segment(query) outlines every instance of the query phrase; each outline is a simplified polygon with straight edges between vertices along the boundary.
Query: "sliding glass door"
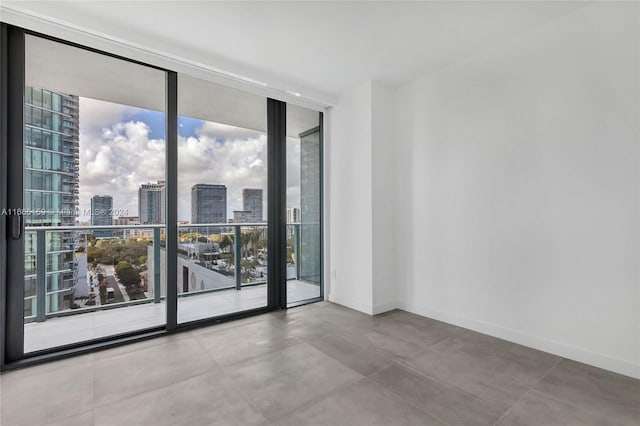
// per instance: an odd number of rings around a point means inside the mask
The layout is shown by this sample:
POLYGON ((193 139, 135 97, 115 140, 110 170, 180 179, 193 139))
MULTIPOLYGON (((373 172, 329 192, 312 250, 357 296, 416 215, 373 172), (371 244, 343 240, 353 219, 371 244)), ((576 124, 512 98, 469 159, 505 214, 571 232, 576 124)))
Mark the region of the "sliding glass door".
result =
POLYGON ((287 304, 290 306, 315 300, 321 297, 322 291, 322 146, 322 113, 309 109, 293 105, 287 105, 287 140, 286 144, 287 190, 287 304))
POLYGON ((178 323, 182 323, 267 307, 268 274, 267 231, 266 213, 267 209, 267 101, 264 97, 179 74, 178 175, 178 323))
POLYGON ((97 347, 191 327, 322 299, 322 113, 262 96, 0 24, 1 69, 0 170, 7 191, 0 190, 2 217, 6 230, 0 263, 7 278, 0 289, 4 321, 0 325, 2 341, 2 366, 73 353, 90 345, 97 347))
MULTIPOLYGON (((24 225, 24 354, 165 325, 165 306, 152 296, 158 277, 149 271, 149 264, 164 235, 165 209, 163 188, 165 180, 165 72, 35 36, 26 35, 24 39, 24 140, 19 148, 23 156, 23 209, 21 213, 24 225)), ((160 267, 156 272, 162 277, 165 273, 160 267)))

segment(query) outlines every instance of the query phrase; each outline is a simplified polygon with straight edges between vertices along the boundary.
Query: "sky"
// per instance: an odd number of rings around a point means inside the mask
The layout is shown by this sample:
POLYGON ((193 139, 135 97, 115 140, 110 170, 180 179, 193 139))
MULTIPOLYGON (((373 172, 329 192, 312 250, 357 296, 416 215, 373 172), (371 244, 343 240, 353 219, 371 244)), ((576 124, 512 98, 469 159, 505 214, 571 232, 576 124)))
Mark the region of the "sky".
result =
MULTIPOLYGON (((89 221, 90 198, 94 195, 111 195, 113 199, 113 208, 121 214, 113 216, 138 216, 138 189, 141 184, 165 179, 165 130, 164 113, 120 105, 88 98, 80 98, 80 175, 80 221, 89 221)), ((178 220, 190 220, 190 188, 197 183, 224 184, 227 188, 227 218, 233 218, 233 210, 242 210, 242 188, 263 188, 263 215, 266 219, 267 161, 266 135, 260 132, 187 117, 179 117, 178 156, 178 220)), ((300 146, 296 139, 287 139, 287 207, 300 207, 300 146)))

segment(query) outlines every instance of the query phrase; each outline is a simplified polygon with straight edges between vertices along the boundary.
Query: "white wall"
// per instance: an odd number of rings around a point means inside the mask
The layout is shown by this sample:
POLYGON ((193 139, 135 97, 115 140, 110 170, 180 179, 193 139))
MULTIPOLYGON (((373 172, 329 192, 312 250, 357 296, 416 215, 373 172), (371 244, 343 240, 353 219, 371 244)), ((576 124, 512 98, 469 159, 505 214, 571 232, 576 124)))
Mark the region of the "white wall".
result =
POLYGON ((632 376, 640 377, 639 210, 639 97, 639 16, 637 3, 596 3, 480 54, 403 86, 396 95, 396 215, 400 220, 396 230, 401 307, 408 310, 632 376))
POLYGON ((331 227, 330 232, 331 247, 329 253, 330 263, 329 300, 371 314, 373 309, 372 270, 372 191, 371 102, 372 96, 371 83, 367 82, 344 94, 338 105, 331 109, 330 144, 328 169, 331 199, 329 209, 331 227))
POLYGON ((395 240, 393 226, 394 215, 393 140, 394 91, 377 82, 366 82, 345 94, 331 111, 328 171, 330 191, 329 219, 330 227, 330 274, 328 299, 335 302, 369 314, 376 314, 397 307, 396 280, 393 276, 395 240))
POLYGON ((372 230, 373 237, 372 258, 372 289, 373 293, 372 310, 374 314, 384 312, 397 307, 397 291, 398 281, 394 273, 396 268, 395 261, 395 252, 402 249, 396 246, 394 226, 395 213, 394 202, 395 195, 393 154, 394 150, 394 110, 395 92, 379 82, 372 82, 372 103, 371 107, 372 129, 372 230))

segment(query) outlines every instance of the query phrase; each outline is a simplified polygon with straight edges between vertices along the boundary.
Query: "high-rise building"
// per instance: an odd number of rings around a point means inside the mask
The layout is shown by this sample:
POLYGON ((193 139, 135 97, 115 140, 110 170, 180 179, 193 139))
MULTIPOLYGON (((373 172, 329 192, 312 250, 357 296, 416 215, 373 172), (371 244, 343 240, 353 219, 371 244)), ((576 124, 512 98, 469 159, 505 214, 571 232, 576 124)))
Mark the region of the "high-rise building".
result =
POLYGON ((142 224, 163 224, 166 222, 165 215, 165 202, 166 194, 164 181, 158 179, 157 183, 151 183, 143 184, 139 187, 138 194, 138 212, 141 225, 142 224))
MULTIPOLYGON (((111 226, 113 223, 113 198, 108 195, 96 195, 91 198, 91 226, 111 226)), ((113 231, 111 230, 99 229, 101 230, 94 230, 93 235, 97 238, 109 238, 113 236, 113 231)))
POLYGON ((253 216, 251 211, 243 210, 239 211, 233 211, 233 223, 249 223, 253 222, 253 216))
MULTIPOLYGON (((25 226, 75 226, 79 200, 79 110, 78 97, 27 86, 25 90, 25 174, 24 207, 33 214, 25 215, 25 226)), ((46 258, 47 266, 46 279, 48 312, 55 312, 69 307, 76 280, 76 270, 74 260, 75 233, 71 231, 52 231, 46 233, 46 258)), ((27 267, 25 273, 25 318, 36 314, 36 267, 27 267)), ((36 259, 36 232, 28 232, 25 237, 25 261, 27 265, 33 265, 45 259, 36 259)))
POLYGON ((245 188, 242 193, 243 201, 243 211, 251 211, 251 217, 250 221, 253 222, 258 223, 263 221, 263 189, 249 189, 245 188))
POLYGON ((225 185, 213 184, 196 184, 191 189, 191 223, 197 224, 222 223, 227 223, 227 189, 225 185))

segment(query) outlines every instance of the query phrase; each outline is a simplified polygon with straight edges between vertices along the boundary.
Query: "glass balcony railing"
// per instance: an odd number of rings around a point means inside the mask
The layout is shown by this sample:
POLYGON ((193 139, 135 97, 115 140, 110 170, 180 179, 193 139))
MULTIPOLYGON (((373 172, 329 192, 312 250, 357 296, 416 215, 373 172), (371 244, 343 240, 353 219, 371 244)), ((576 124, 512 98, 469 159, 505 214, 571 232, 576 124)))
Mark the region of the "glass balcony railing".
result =
MULTIPOLYGON (((165 224, 152 225, 26 227, 25 238, 31 242, 25 267, 25 322, 43 322, 52 318, 144 304, 163 303, 166 297, 166 282, 163 271, 166 261, 165 224), (60 239, 71 236, 72 243, 60 244, 60 239), (65 260, 58 263, 51 263, 55 255, 65 260), (110 281, 105 289, 104 280, 110 281), (58 249, 52 254, 52 248, 58 249)), ((178 275, 177 280, 178 298, 267 284, 267 223, 243 223, 239 224, 178 224, 178 275), (192 278, 196 270, 197 279, 192 278)), ((300 276, 300 224, 287 224, 287 280, 297 280, 300 276)))

